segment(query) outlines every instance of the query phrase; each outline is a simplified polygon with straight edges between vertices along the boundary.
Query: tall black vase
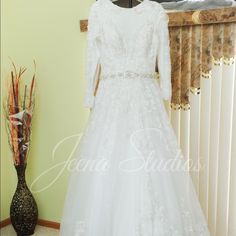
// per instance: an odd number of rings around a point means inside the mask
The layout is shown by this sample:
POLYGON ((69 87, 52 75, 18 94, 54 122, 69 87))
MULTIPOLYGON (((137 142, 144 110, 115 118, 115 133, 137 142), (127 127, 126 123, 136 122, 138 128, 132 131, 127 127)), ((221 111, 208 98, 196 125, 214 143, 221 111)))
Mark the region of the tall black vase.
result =
POLYGON ((26 236, 34 234, 34 231, 37 223, 38 217, 38 210, 36 202, 26 183, 25 178, 25 171, 26 167, 26 163, 23 165, 14 165, 16 169, 17 173, 18 181, 16 190, 13 196, 10 208, 10 216, 11 222, 17 234, 17 236, 26 236))

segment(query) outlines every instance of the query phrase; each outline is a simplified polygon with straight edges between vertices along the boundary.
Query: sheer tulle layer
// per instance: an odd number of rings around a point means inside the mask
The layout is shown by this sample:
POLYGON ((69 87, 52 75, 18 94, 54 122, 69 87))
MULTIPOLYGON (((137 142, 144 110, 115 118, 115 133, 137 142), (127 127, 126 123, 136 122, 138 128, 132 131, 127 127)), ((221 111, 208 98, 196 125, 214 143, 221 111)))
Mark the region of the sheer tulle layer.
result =
POLYGON ((85 130, 74 157, 77 162, 83 160, 84 169, 72 172, 69 181, 68 189, 65 201, 60 233, 61 236, 183 236, 208 236, 209 234, 204 216, 194 190, 191 179, 186 171, 174 170, 160 168, 159 164, 174 160, 180 160, 180 167, 183 167, 185 158, 182 154, 161 98, 159 85, 156 80, 150 79, 110 79, 100 81, 96 96, 95 105, 90 116, 85 130))

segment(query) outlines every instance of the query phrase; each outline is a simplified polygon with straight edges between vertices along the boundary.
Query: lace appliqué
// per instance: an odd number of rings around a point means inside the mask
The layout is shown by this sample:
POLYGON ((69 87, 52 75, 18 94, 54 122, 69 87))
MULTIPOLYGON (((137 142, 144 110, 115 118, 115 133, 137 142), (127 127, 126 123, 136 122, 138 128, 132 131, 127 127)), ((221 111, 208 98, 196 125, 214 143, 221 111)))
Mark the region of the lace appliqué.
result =
POLYGON ((151 186, 151 180, 148 171, 145 175, 146 179, 146 185, 145 191, 148 191, 151 197, 146 203, 142 209, 142 213, 139 219, 140 219, 136 228, 136 236, 151 236, 155 235, 168 236, 190 236, 194 235, 201 236, 209 236, 209 231, 206 222, 201 221, 197 224, 192 221, 192 216, 190 212, 186 206, 186 202, 183 197, 180 200, 180 215, 182 223, 183 228, 179 227, 179 229, 173 225, 172 225, 170 220, 167 214, 168 210, 162 202, 161 199, 151 186))

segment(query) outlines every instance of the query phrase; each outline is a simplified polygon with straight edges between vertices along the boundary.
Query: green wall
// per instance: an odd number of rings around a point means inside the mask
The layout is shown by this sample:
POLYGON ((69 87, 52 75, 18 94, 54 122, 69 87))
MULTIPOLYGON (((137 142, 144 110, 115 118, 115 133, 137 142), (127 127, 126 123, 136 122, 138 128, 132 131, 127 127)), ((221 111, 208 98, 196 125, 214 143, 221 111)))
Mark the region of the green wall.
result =
MULTIPOLYGON (((11 69, 11 58, 17 66, 24 66, 28 68, 25 74, 25 80, 30 79, 33 72, 33 58, 37 62, 36 98, 35 111, 34 115, 30 149, 26 173, 27 182, 37 202, 39 210, 39 218, 53 221, 60 222, 69 174, 67 170, 60 172, 62 168, 61 162, 67 160, 75 144, 77 137, 68 138, 69 137, 83 132, 90 110, 83 107, 83 99, 85 84, 84 74, 86 51, 86 33, 80 33, 79 21, 88 17, 89 8, 93 1, 72 0, 68 1, 56 0, 47 1, 23 0, 2 0, 2 45, 1 95, 3 100, 6 94, 5 80, 9 77, 9 73, 11 69), (58 164, 58 166, 39 178, 32 187, 31 185, 40 175, 58 164), (53 156, 53 151, 58 143, 67 138, 68 139, 61 143, 53 156)), ((16 187, 16 173, 13 165, 12 156, 8 144, 1 103, 1 203, 1 220, 8 218, 10 203, 16 187)))

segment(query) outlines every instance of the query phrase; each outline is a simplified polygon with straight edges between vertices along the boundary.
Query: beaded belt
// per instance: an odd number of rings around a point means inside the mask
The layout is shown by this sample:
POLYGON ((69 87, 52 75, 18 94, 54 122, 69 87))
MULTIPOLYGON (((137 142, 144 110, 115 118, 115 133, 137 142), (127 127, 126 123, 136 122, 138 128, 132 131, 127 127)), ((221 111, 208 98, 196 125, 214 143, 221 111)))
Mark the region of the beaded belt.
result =
POLYGON ((140 73, 129 71, 126 71, 122 72, 112 73, 106 74, 102 74, 100 78, 101 79, 127 79, 125 78, 130 79, 134 79, 138 78, 145 79, 155 79, 157 76, 155 72, 153 73, 140 73))

